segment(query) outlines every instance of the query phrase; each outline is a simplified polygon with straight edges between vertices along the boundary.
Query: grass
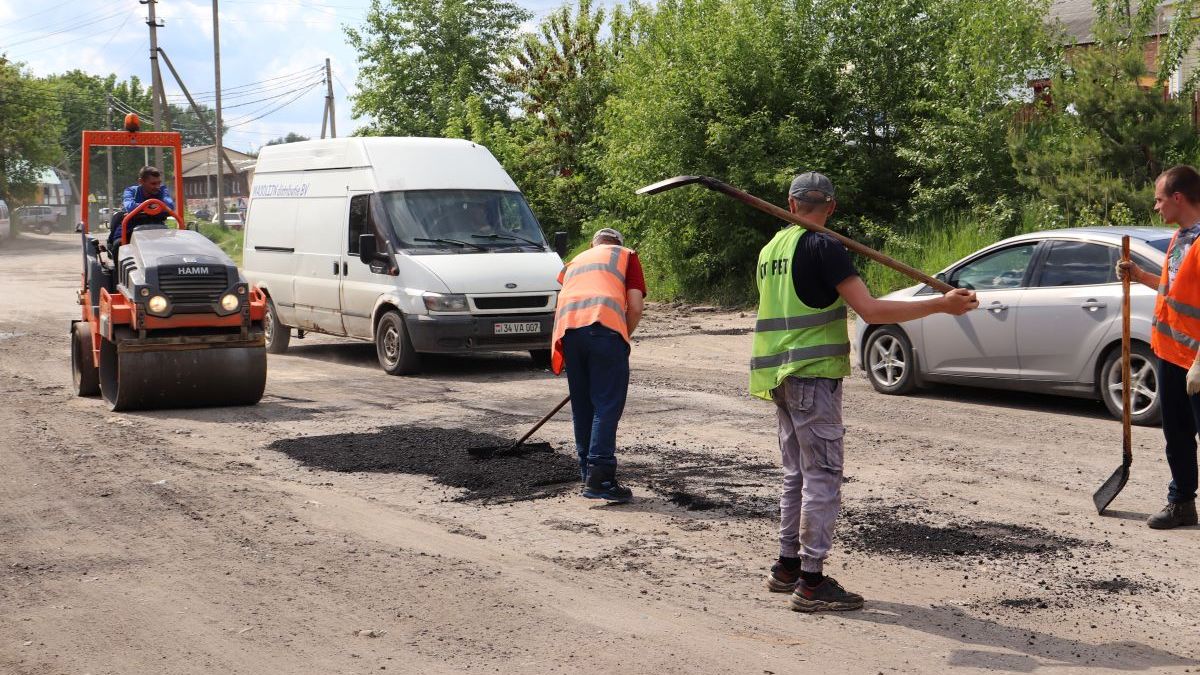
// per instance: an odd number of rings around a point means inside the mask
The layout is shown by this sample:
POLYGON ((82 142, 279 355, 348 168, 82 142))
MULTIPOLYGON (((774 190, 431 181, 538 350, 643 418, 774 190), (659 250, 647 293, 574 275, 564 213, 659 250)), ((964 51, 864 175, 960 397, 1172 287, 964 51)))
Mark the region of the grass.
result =
POLYGON ((243 260, 243 231, 229 229, 213 223, 204 221, 197 221, 199 232, 219 246, 241 268, 243 260))

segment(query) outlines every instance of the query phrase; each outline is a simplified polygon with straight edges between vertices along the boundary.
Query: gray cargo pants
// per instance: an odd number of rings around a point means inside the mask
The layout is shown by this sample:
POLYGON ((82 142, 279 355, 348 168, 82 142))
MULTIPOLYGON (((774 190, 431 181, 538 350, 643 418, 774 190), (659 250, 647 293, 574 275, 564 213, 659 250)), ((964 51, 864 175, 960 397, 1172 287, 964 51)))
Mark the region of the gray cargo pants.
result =
POLYGON ((840 379, 787 377, 771 394, 777 408, 778 432, 785 477, 780 502, 780 555, 784 557, 800 557, 802 571, 821 573, 831 547, 836 518, 840 509, 843 465, 842 383, 840 379))

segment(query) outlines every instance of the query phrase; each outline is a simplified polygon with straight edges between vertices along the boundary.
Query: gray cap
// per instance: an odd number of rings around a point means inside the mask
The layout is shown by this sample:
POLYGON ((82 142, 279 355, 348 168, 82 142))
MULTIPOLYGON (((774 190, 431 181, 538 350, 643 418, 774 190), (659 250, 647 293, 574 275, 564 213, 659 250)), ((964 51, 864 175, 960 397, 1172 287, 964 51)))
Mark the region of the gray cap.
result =
POLYGON ((618 244, 623 246, 624 242, 623 235, 618 231, 612 228, 604 228, 599 230, 594 234, 592 239, 593 243, 602 238, 608 238, 615 239, 618 243, 618 244))
POLYGON ((832 201, 835 196, 835 189, 829 178, 822 174, 814 172, 807 172, 799 175, 794 178, 789 189, 789 196, 796 200, 811 203, 822 203, 832 201))

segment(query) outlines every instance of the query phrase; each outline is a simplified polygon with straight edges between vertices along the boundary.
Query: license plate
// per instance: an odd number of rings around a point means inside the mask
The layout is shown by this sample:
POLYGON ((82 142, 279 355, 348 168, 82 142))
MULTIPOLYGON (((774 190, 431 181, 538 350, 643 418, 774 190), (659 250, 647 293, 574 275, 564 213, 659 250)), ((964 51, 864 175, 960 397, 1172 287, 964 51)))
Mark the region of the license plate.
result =
POLYGON ((499 335, 522 334, 537 334, 541 332, 541 326, 540 322, 508 322, 504 323, 494 323, 494 334, 499 335))

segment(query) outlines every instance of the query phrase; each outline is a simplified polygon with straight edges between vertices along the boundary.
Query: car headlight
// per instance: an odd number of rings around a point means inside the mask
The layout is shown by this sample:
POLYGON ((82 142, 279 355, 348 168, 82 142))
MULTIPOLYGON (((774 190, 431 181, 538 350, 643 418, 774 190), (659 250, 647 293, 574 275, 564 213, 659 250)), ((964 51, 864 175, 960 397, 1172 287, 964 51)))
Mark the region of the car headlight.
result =
POLYGON ((426 293, 423 297, 426 308, 431 311, 455 312, 468 311, 466 295, 448 294, 426 293))
POLYGON ((147 307, 150 312, 158 314, 164 313, 167 309, 169 304, 166 298, 161 295, 155 295, 148 300, 147 307))
POLYGON ((222 309, 228 312, 232 312, 238 308, 240 303, 238 297, 231 293, 223 295, 220 302, 222 309))

